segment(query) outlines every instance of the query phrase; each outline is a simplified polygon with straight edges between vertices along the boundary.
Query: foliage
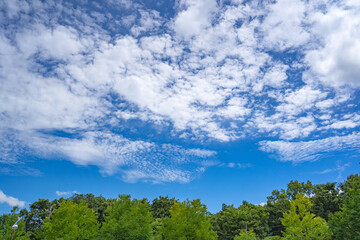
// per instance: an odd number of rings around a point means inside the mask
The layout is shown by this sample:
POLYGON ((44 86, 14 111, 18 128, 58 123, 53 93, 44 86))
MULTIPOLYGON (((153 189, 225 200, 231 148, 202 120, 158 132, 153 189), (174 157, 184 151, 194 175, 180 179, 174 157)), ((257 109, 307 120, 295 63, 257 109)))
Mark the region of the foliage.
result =
POLYGON ((281 220, 282 218, 284 213, 289 211, 290 207, 290 201, 287 196, 284 189, 280 190, 282 191, 276 190, 273 191, 271 196, 267 197, 267 203, 265 206, 265 208, 269 215, 268 221, 269 229, 270 232, 269 235, 274 236, 280 236, 281 234, 285 229, 283 225, 281 224, 281 220))
POLYGON ((210 240, 217 239, 216 233, 212 229, 209 219, 208 213, 205 205, 201 203, 199 199, 191 201, 187 200, 182 203, 175 202, 170 210, 171 218, 164 219, 164 225, 162 231, 163 236, 165 240, 210 240))
POLYGON ((344 197, 345 199, 347 192, 348 194, 348 190, 353 188, 353 181, 360 178, 360 176, 357 174, 352 174, 348 176, 346 181, 343 181, 345 182, 339 184, 339 189, 340 187, 342 194, 343 192, 345 196, 344 197))
POLYGON ((283 238, 279 236, 269 236, 263 239, 266 240, 280 240, 283 238))
POLYGON ((284 213, 284 218, 282 219, 282 223, 285 227, 284 238, 294 240, 311 239, 315 240, 317 239, 322 240, 331 239, 331 232, 325 220, 310 213, 310 209, 312 205, 309 199, 303 194, 299 194, 296 199, 291 202, 289 213, 284 213))
POLYGON ((22 239, 24 240, 29 239, 29 238, 25 231, 25 225, 23 220, 21 219, 19 220, 20 215, 18 212, 19 208, 15 207, 11 210, 11 214, 4 214, 0 216, 0 223, 1 239, 11 239, 12 235, 14 240, 18 239, 22 239), (15 231, 13 231, 12 227, 17 221, 18 229, 15 231))
POLYGON ((84 239, 175 240, 188 240, 217 239, 221 240, 258 239, 274 240, 285 239, 330 239, 332 234, 329 225, 334 235, 333 239, 346 240, 360 240, 360 178, 358 174, 349 176, 345 182, 339 184, 331 183, 313 185, 310 181, 304 182, 292 181, 287 185, 287 189, 275 190, 267 199, 267 203, 263 206, 251 204, 245 201, 237 208, 232 205, 223 205, 222 210, 213 215, 207 212, 206 206, 198 200, 179 202, 173 198, 159 196, 150 203, 146 198, 140 200, 132 199, 127 195, 119 195, 119 199, 106 199, 101 196, 96 197, 92 194, 76 194, 67 200, 62 198, 51 201, 47 199, 40 199, 29 206, 29 210, 14 208, 10 214, 4 214, 0 216, 0 230, 2 234, 2 239, 10 239, 13 232, 11 227, 18 220, 19 229, 15 232, 14 239, 32 240, 47 239, 84 239))
POLYGON ((98 231, 99 225, 93 210, 89 209, 85 202, 83 200, 78 204, 68 200, 65 200, 60 203, 58 208, 51 213, 51 218, 46 218, 43 225, 41 229, 42 230, 38 235, 40 239, 56 240, 57 239, 78 240, 89 239, 94 237, 98 231))
POLYGON ((175 198, 171 198, 171 200, 168 196, 164 197, 160 196, 159 198, 155 198, 152 202, 150 209, 151 212, 154 219, 152 227, 153 227, 153 231, 155 239, 163 239, 162 230, 164 226, 164 220, 171 217, 170 210, 176 201, 175 198))
POLYGON ((251 204, 244 201, 242 205, 238 208, 234 208, 232 205, 228 206, 224 205, 222 211, 212 216, 211 221, 215 231, 216 231, 220 240, 232 240, 235 236, 240 234, 242 230, 250 230, 260 237, 264 237, 267 233, 266 233, 268 217, 268 213, 264 207, 251 204))
POLYGON ((342 207, 340 211, 331 216, 330 217, 329 223, 334 233, 335 239, 350 240, 360 240, 360 230, 359 232, 360 226, 360 180, 359 176, 354 176, 349 177, 345 184, 347 185, 346 191, 347 191, 346 198, 342 207))
POLYGON ((176 201, 175 198, 171 198, 171 200, 168 196, 164 197, 160 196, 160 197, 153 200, 151 206, 151 211, 152 215, 155 219, 157 218, 161 218, 170 217, 170 210, 173 205, 176 201))
POLYGON ((255 233, 251 230, 249 231, 241 231, 239 235, 234 238, 234 240, 257 240, 259 239, 255 233))
POLYGON ((293 181, 293 179, 287 186, 287 188, 286 193, 289 200, 295 200, 296 196, 299 194, 303 194, 308 197, 309 197, 313 194, 314 186, 313 186, 311 181, 308 180, 306 183, 297 181, 298 180, 293 181))
POLYGON ((72 201, 78 204, 82 201, 86 201, 85 202, 90 209, 94 210, 95 214, 97 217, 98 221, 102 227, 102 224, 105 220, 105 212, 111 200, 107 200, 103 197, 102 196, 96 197, 92 194, 76 194, 69 199, 72 201))
POLYGON ((242 205, 238 208, 234 208, 232 205, 230 206, 223 205, 222 211, 211 217, 211 221, 214 227, 214 230, 217 232, 219 239, 225 239, 223 240, 233 239, 237 235, 239 235, 242 230, 250 230, 254 231, 257 235, 262 237, 266 235, 266 233, 268 214, 265 208, 261 206, 254 205, 244 201, 242 205))
POLYGON ((314 186, 314 193, 312 199, 311 197, 311 201, 313 205, 311 209, 312 212, 316 215, 327 220, 328 220, 328 218, 329 214, 333 214, 341 209, 340 208, 340 207, 343 201, 343 199, 338 188, 336 188, 336 184, 334 181, 333 183, 319 184, 314 186))
POLYGON ((51 204, 49 200, 47 199, 39 199, 39 200, 35 202, 30 205, 30 211, 25 210, 24 208, 21 212, 21 216, 23 216, 25 220, 25 229, 28 233, 29 234, 31 239, 37 239, 36 236, 40 230, 44 221, 46 217, 49 217, 51 204))
POLYGON ((285 212, 289 211, 290 207, 290 201, 295 199, 298 194, 303 194, 309 197, 313 195, 314 187, 311 181, 304 182, 300 182, 296 180, 294 182, 293 180, 287 185, 287 189, 275 190, 272 193, 272 195, 267 197, 268 201, 265 207, 269 215, 268 221, 270 236, 281 236, 281 234, 285 229, 281 222, 282 217, 285 212))
POLYGON ((131 200, 129 195, 119 195, 119 199, 109 206, 106 211, 107 215, 98 236, 98 239, 135 240, 144 240, 152 238, 152 217, 147 204, 143 201, 135 200, 131 200))

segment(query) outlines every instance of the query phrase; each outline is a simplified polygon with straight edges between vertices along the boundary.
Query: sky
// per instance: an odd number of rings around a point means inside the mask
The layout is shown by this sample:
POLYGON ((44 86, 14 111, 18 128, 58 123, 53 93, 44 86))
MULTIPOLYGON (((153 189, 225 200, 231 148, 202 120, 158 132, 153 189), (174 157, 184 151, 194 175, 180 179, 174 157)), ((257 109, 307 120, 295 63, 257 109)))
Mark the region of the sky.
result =
POLYGON ((289 180, 310 181, 314 183, 339 182, 360 169, 360 1, 356 0, 167 0, 105 0, 101 1, 5 0, 0 2, 0 213, 7 213, 14 206, 27 207, 39 198, 53 199, 79 193, 91 193, 109 198, 122 194, 130 194, 134 197, 153 199, 161 195, 182 200, 200 198, 212 213, 220 211, 222 203, 240 205, 243 199, 255 204, 263 204, 274 189, 285 188, 289 180))

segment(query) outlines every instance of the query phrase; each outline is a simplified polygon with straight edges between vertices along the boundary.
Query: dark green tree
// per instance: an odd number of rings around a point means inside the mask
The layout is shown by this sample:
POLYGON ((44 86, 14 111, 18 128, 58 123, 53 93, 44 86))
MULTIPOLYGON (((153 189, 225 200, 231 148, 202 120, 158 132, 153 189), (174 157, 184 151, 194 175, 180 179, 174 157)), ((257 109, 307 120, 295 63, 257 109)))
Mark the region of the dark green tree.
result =
POLYGON ((281 224, 281 220, 283 216, 284 213, 289 211, 290 207, 290 201, 287 196, 284 189, 280 190, 273 190, 272 195, 267 197, 267 203, 265 206, 265 208, 269 215, 268 221, 269 231, 269 235, 272 236, 281 236, 282 233, 285 229, 283 225, 281 224))
POLYGON ((154 219, 153 226, 153 231, 156 239, 163 239, 162 235, 161 230, 163 227, 163 223, 166 218, 170 218, 171 214, 170 215, 170 210, 176 201, 175 198, 171 198, 171 200, 168 196, 164 197, 160 196, 160 197, 153 200, 150 208, 152 215, 154 219))
MULTIPOLYGON (((342 194, 346 195, 346 193, 347 193, 349 189, 353 188, 353 181, 360 178, 359 174, 352 174, 350 175, 349 175, 345 181, 339 184, 339 188, 341 189, 341 193, 344 193, 342 194)), ((345 198, 346 196, 344 196, 344 200, 345 198)))
POLYGON ((105 221, 100 231, 97 239, 102 240, 145 240, 153 238, 152 227, 152 217, 147 203, 141 200, 131 200, 130 195, 119 195, 119 199, 118 199, 110 205, 106 211, 107 216, 105 217, 105 221))
POLYGON ((244 201, 242 205, 238 208, 234 208, 232 205, 228 206, 224 204, 222 210, 218 214, 212 216, 211 221, 213 225, 214 229, 218 235, 218 239, 223 240, 228 240, 233 239, 243 231, 253 231, 256 235, 260 237, 264 237, 267 233, 267 228, 268 214, 266 210, 263 206, 254 205, 244 201))
POLYGON ((228 205, 224 204, 222 206, 222 210, 216 214, 212 216, 211 217, 211 223, 218 236, 218 240, 229 240, 233 239, 236 235, 240 234, 241 229, 245 227, 238 224, 239 220, 239 210, 232 205, 228 205))
POLYGON ((25 209, 21 210, 20 214, 25 220, 25 229, 29 235, 31 239, 35 240, 38 233, 39 232, 46 217, 49 217, 51 209, 51 204, 49 200, 47 199, 39 199, 39 200, 35 202, 30 205, 29 211, 25 209))
POLYGON ((170 217, 170 210, 173 205, 176 201, 175 198, 171 198, 171 200, 168 196, 164 197, 160 196, 160 197, 153 200, 151 206, 151 212, 154 219, 161 218, 170 217))
POLYGON ((358 175, 351 175, 345 183, 346 187, 346 197, 340 211, 329 217, 329 223, 336 239, 347 240, 360 240, 360 179, 358 175))
POLYGON ((191 201, 187 200, 187 201, 181 203, 175 202, 170 210, 171 218, 164 219, 164 223, 162 231, 163 236, 165 240, 213 240, 217 239, 216 233, 213 230, 209 220, 209 213, 207 212, 206 205, 202 204, 199 199, 191 201))
POLYGON ((295 200, 296 196, 299 194, 303 194, 308 197, 309 197, 313 194, 314 186, 313 186, 311 181, 308 180, 305 184, 305 182, 300 182, 296 180, 295 181, 291 180, 287 187, 286 193, 289 200, 295 200))
POLYGON ((336 184, 334 181, 333 183, 319 184, 315 185, 314 188, 314 192, 312 197, 311 198, 312 206, 311 210, 314 214, 323 218, 327 221, 328 219, 329 214, 333 214, 341 209, 340 208, 340 207, 343 201, 343 199, 338 188, 337 189, 336 184))

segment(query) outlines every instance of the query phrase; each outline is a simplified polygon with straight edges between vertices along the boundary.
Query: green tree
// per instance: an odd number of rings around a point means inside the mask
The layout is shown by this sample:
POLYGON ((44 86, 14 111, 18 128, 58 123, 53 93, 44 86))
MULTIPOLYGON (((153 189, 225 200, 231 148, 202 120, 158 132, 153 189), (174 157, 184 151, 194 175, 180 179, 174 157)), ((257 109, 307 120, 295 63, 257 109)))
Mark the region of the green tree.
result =
POLYGON ((279 190, 273 190, 272 195, 267 197, 267 203, 265 206, 265 208, 269 215, 268 219, 269 233, 270 236, 281 236, 281 234, 285 229, 283 225, 281 224, 281 220, 283 216, 284 213, 289 211, 290 207, 290 201, 287 196, 284 189, 279 190))
POLYGON ((236 235, 240 234, 240 232, 243 227, 238 225, 239 218, 238 209, 233 206, 234 205, 229 205, 223 204, 222 206, 222 210, 216 214, 211 216, 211 223, 218 236, 218 240, 232 240, 236 235))
POLYGON ((313 194, 314 187, 311 182, 311 181, 308 180, 305 184, 305 182, 300 182, 296 180, 294 182, 293 180, 287 185, 287 189, 286 192, 287 196, 290 201, 295 199, 298 194, 303 194, 309 197, 313 194))
POLYGON ((268 224, 269 226, 269 236, 281 236, 281 234, 284 230, 284 226, 280 223, 284 213, 290 209, 290 201, 294 200, 298 194, 303 194, 309 197, 313 194, 314 187, 310 181, 304 182, 300 182, 296 180, 293 180, 288 183, 286 191, 285 189, 277 190, 273 190, 272 195, 267 197, 268 200, 266 205, 266 209, 269 214, 268 224))
POLYGON ((9 214, 4 214, 0 216, 0 223, 1 239, 11 239, 12 235, 14 240, 21 239, 25 240, 29 238, 25 231, 25 224, 23 220, 24 219, 19 219, 20 216, 18 207, 14 207, 11 211, 11 213, 9 214), (16 222, 19 228, 15 231, 13 231, 12 227, 16 222))
POLYGON ((347 195, 348 190, 353 188, 353 181, 360 178, 360 176, 357 174, 352 174, 347 177, 347 180, 343 181, 345 182, 339 184, 339 188, 341 189, 341 192, 344 196, 344 200, 346 197, 346 193, 347 195))
POLYGON ((171 217, 170 216, 170 210, 173 205, 176 201, 175 198, 171 198, 171 200, 168 196, 164 197, 160 196, 160 197, 153 200, 151 206, 151 212, 154 219, 159 218, 171 217))
POLYGON ((257 240, 259 239, 255 233, 251 230, 249 231, 241 231, 239 235, 234 238, 234 240, 257 240))
POLYGON ((283 238, 280 236, 267 236, 269 237, 265 237, 264 240, 280 240, 283 238))
POLYGON ((92 239, 96 234, 98 230, 99 226, 95 215, 93 210, 89 209, 85 202, 83 200, 78 204, 68 200, 65 200, 60 203, 58 208, 53 211, 50 219, 49 217, 45 219, 42 228, 38 235, 39 239, 52 240, 61 239, 73 240, 77 240, 92 239))
POLYGON ((232 205, 228 206, 224 205, 222 211, 212 216, 211 221, 213 225, 214 229, 217 233, 220 240, 231 240, 242 231, 252 230, 258 237, 263 237, 267 234, 266 230, 267 228, 268 214, 265 208, 261 206, 254 205, 244 201, 242 205, 238 208, 234 208, 232 205))
POLYGON ((303 194, 299 194, 296 199, 291 202, 289 213, 284 213, 284 218, 282 219, 282 223, 285 227, 285 231, 283 234, 285 239, 298 240, 304 240, 308 239, 315 240, 324 240, 331 239, 331 232, 325 220, 310 213, 310 209, 312 205, 309 199, 303 194))
POLYGON ((143 240, 152 239, 152 218, 151 214, 149 210, 148 204, 143 201, 134 199, 132 201, 129 195, 119 195, 119 199, 118 199, 110 205, 106 211, 107 215, 98 236, 98 239, 115 240, 143 240))
POLYGON ((347 186, 346 191, 347 191, 343 206, 341 207, 341 211, 337 212, 332 216, 330 216, 329 223, 334 233, 335 239, 348 240, 359 240, 360 238, 360 180, 359 176, 353 176, 349 177, 346 183, 347 186))
POLYGON ((30 205, 30 209, 29 211, 25 209, 21 210, 20 215, 24 218, 25 222, 25 229, 26 231, 29 235, 31 239, 37 239, 36 235, 38 234, 46 217, 49 217, 50 213, 51 205, 50 201, 47 199, 39 199, 39 200, 35 202, 30 205))
POLYGON ((340 207, 343 201, 343 199, 338 188, 336 188, 336 184, 334 181, 333 183, 319 184, 315 185, 314 188, 314 193, 311 199, 312 205, 313 203, 311 210, 314 214, 323 218, 327 221, 328 219, 329 214, 333 214, 341 209, 340 208, 340 207))
POLYGON ((199 199, 191 201, 188 200, 182 203, 175 202, 170 210, 171 218, 165 219, 162 231, 163 236, 165 240, 213 240, 217 239, 216 233, 212 229, 209 219, 209 215, 206 208, 206 205, 202 204, 199 199))
POLYGON ((82 201, 86 201, 85 202, 90 209, 94 210, 96 216, 101 227, 105 219, 105 212, 111 201, 111 200, 107 201, 104 197, 100 196, 96 197, 92 194, 76 194, 69 199, 72 201, 78 204, 82 201))
POLYGON ((162 235, 161 231, 163 227, 163 225, 164 219, 169 218, 171 217, 170 210, 171 208, 176 201, 175 198, 171 198, 171 200, 168 196, 164 197, 160 196, 160 197, 153 200, 150 209, 152 215, 154 219, 153 226, 153 231, 156 239, 162 239, 162 235))

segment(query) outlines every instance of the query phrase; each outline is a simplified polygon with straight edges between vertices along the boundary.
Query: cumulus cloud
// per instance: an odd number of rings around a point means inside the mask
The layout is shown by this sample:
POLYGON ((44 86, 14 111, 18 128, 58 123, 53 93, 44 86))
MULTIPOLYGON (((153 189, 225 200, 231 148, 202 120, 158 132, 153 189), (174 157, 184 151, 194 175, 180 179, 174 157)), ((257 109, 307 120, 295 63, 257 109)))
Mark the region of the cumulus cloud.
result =
POLYGON ((211 14, 216 10, 217 4, 215 0, 181 0, 179 4, 179 8, 181 9, 177 15, 174 21, 174 28, 177 34, 181 37, 188 39, 195 35, 197 35, 205 28, 211 26, 212 21, 211 14))
POLYGON ((360 51, 360 20, 358 13, 360 10, 360 6, 353 1, 344 1, 328 6, 327 12, 318 12, 312 15, 314 25, 312 29, 314 35, 320 38, 320 46, 306 52, 305 60, 310 67, 311 78, 318 78, 323 84, 336 87, 340 87, 348 85, 355 87, 360 87, 360 57, 356 53, 360 51))
POLYGON ((0 190, 0 203, 5 203, 12 207, 13 207, 17 206, 22 208, 23 207, 25 206, 25 202, 24 201, 20 201, 20 200, 14 197, 6 195, 5 193, 4 195, 4 192, 0 190))
POLYGON ((268 13, 267 13, 263 23, 260 28, 263 31, 265 43, 265 46, 270 49, 280 51, 289 48, 293 47, 297 47, 308 42, 310 35, 304 25, 305 16, 306 12, 306 8, 305 1, 298 0, 294 1, 282 0, 278 0, 266 7, 268 9, 268 13))

